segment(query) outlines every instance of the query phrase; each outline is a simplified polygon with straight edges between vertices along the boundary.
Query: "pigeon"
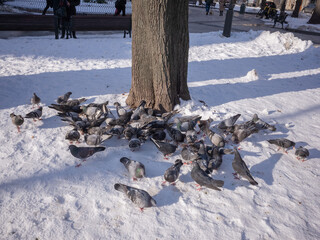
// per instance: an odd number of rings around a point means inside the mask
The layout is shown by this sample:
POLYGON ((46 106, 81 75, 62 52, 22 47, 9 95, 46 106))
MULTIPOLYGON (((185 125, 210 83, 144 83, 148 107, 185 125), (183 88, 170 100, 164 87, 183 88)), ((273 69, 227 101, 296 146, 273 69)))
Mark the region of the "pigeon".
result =
POLYGON ((234 130, 231 139, 232 141, 237 144, 254 133, 258 132, 259 130, 256 126, 254 122, 251 120, 242 124, 234 126, 234 130))
POLYGON ((197 134, 195 130, 188 130, 185 135, 186 135, 186 140, 188 144, 193 143, 197 141, 197 134))
POLYGON ((42 109, 44 108, 40 107, 39 108, 26 114, 25 118, 31 118, 35 121, 36 121, 35 119, 41 120, 42 113, 42 109))
MULTIPOLYGON (((207 148, 206 150, 208 154, 209 160, 208 158, 207 170, 209 173, 213 173, 212 172, 220 167, 222 163, 222 154, 224 153, 221 153, 219 148, 214 146, 210 149, 211 148, 207 148)), ((223 152, 223 149, 220 150, 223 152)))
POLYGON ((122 192, 136 205, 140 208, 141 211, 143 211, 143 209, 149 207, 156 206, 156 202, 149 194, 149 193, 144 190, 128 186, 123 184, 117 183, 114 186, 115 190, 122 192))
POLYGON ((209 119, 208 121, 200 121, 200 129, 207 135, 209 139, 212 143, 213 144, 218 147, 224 147, 225 145, 225 141, 223 137, 220 134, 216 133, 209 128, 209 123, 213 120, 209 119))
POLYGON ((137 138, 132 138, 129 142, 129 149, 134 152, 135 151, 139 150, 141 145, 141 141, 137 138))
POLYGON ((235 124, 235 123, 241 115, 242 114, 239 114, 235 115, 229 118, 224 120, 218 124, 218 128, 224 131, 231 131, 235 124))
POLYGON ((155 144, 155 145, 158 149, 165 157, 175 152, 177 147, 177 146, 166 142, 158 141, 152 138, 149 139, 155 144))
POLYGON ((51 105, 47 107, 54 109, 59 112, 64 113, 71 112, 78 113, 82 113, 82 110, 80 106, 70 106, 62 104, 61 105, 59 104, 51 104, 51 105))
POLYGON ((129 111, 119 117, 118 119, 114 119, 108 122, 108 124, 113 126, 118 125, 120 125, 125 126, 130 120, 131 116, 133 112, 131 111, 129 111))
POLYGON ((100 145, 100 144, 109 139, 113 136, 111 135, 105 134, 99 135, 101 134, 92 134, 90 135, 86 135, 84 136, 85 142, 88 144, 86 145, 95 146, 100 145))
POLYGON ((270 130, 271 131, 276 131, 276 127, 271 125, 264 121, 259 118, 257 114, 254 114, 252 120, 255 124, 256 126, 259 130, 266 129, 270 130))
POLYGON ((173 165, 165 171, 164 176, 165 181, 161 184, 163 185, 167 182, 174 185, 176 180, 178 179, 181 166, 183 165, 183 163, 181 159, 177 159, 173 165))
MULTIPOLYGON (((222 190, 218 187, 223 187, 224 183, 224 181, 220 180, 216 180, 210 177, 206 172, 201 169, 197 161, 196 161, 194 162, 193 163, 193 167, 191 172, 191 176, 192 178, 198 185, 206 187, 219 191, 221 191, 222 190)), ((199 188, 198 190, 200 190, 199 188)))
POLYGON ((140 104, 139 105, 133 112, 132 117, 131 115, 131 120, 138 120, 143 113, 145 113, 145 111, 144 107, 146 103, 146 101, 145 100, 141 100, 140 104))
POLYGON ((254 185, 258 185, 258 184, 253 178, 247 166, 241 157, 236 147, 234 147, 234 155, 235 153, 234 159, 232 163, 232 166, 235 172, 234 176, 235 175, 238 174, 242 177, 246 179, 250 182, 250 184, 254 185))
POLYGON ((68 132, 67 133, 65 137, 65 139, 70 141, 71 144, 74 141, 78 142, 79 138, 80 138, 80 134, 77 129, 78 128, 74 128, 68 132))
POLYGON ((190 149, 189 147, 184 147, 181 151, 181 156, 184 160, 189 161, 193 161, 197 159, 198 159, 198 149, 195 150, 194 148, 190 149))
POLYGON ((82 114, 86 116, 88 120, 93 121, 91 120, 96 120, 103 116, 107 117, 109 112, 108 107, 107 109, 108 101, 107 101, 103 103, 91 103, 87 105, 80 106, 81 111, 82 109, 82 114))
POLYGON ((36 94, 37 93, 33 93, 33 95, 31 99, 31 103, 33 106, 34 108, 34 105, 38 105, 38 107, 41 100, 36 94))
POLYGON ((86 101, 88 99, 84 98, 82 98, 78 99, 68 100, 65 104, 65 105, 73 107, 73 106, 77 106, 86 101))
POLYGON ((17 128, 18 132, 20 132, 20 127, 23 123, 24 122, 24 118, 20 115, 16 115, 13 113, 10 114, 10 115, 12 122, 17 128))
POLYGON ((298 160, 302 159, 302 161, 306 161, 306 159, 309 155, 309 153, 308 149, 305 148, 301 146, 300 147, 296 149, 295 154, 296 155, 298 160))
POLYGON ((128 124, 125 128, 124 127, 123 134, 125 139, 130 140, 135 134, 136 136, 137 130, 137 129, 132 127, 132 126, 128 124))
POLYGON ((166 126, 166 129, 169 135, 172 139, 173 141, 178 142, 184 142, 184 140, 186 136, 185 134, 181 133, 182 132, 178 130, 174 128, 173 128, 170 126, 166 126))
MULTIPOLYGON (((84 161, 89 157, 93 155, 98 152, 103 151, 107 148, 103 147, 78 147, 74 145, 69 145, 69 149, 71 153, 74 157, 78 158, 84 161)), ((77 167, 81 166, 81 162, 80 164, 76 165, 76 167, 77 167)))
POLYGON ((174 120, 175 124, 176 122, 177 129, 184 133, 188 131, 189 130, 194 130, 194 128, 199 120, 201 119, 201 116, 197 115, 193 116, 188 116, 176 118, 174 120))
POLYGON ((65 104, 68 100, 70 96, 72 93, 73 92, 69 92, 65 93, 65 94, 58 97, 56 102, 59 104, 65 104))
MULTIPOLYGON (((152 133, 152 138, 156 140, 161 141, 165 140, 166 136, 166 135, 165 131, 164 131, 160 129, 161 130, 156 129, 154 133, 152 133)), ((150 131, 151 133, 153 129, 150 129, 150 131)))
MULTIPOLYGON (((114 105, 116 107, 116 111, 118 115, 118 117, 120 117, 126 114, 127 112, 127 111, 124 107, 123 108, 119 102, 115 102, 114 105)), ((131 116, 130 117, 131 119, 131 116)))
POLYGON ((141 163, 137 161, 132 160, 126 157, 122 157, 120 160, 120 161, 125 167, 128 171, 131 178, 132 176, 133 180, 138 180, 136 179, 141 178, 145 177, 145 166, 141 163))
POLYGON ((287 153, 287 149, 291 147, 295 148, 295 142, 289 140, 284 138, 279 138, 281 139, 276 139, 266 140, 271 144, 273 144, 278 146, 279 147, 278 150, 282 148, 283 149, 285 153, 287 153))

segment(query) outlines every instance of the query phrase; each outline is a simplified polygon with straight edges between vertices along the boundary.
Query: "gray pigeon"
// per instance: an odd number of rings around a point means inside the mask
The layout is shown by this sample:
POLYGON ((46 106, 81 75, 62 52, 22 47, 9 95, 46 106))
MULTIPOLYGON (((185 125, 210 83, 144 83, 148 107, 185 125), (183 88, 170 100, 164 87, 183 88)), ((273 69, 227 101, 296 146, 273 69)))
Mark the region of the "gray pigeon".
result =
POLYGON ((65 104, 68 100, 70 96, 72 93, 73 92, 69 92, 65 93, 65 94, 58 97, 57 99, 57 103, 60 104, 65 104))
POLYGON ((70 141, 71 144, 74 141, 78 142, 79 138, 80 138, 80 134, 77 129, 78 128, 75 128, 67 132, 66 137, 65 135, 65 139, 70 141))
POLYGON ((296 149, 295 154, 296 155, 298 160, 302 159, 302 161, 306 161, 306 159, 309 155, 309 153, 308 149, 305 148, 301 146, 300 147, 296 149))
POLYGON ((24 122, 24 118, 20 115, 16 115, 13 113, 10 114, 10 115, 12 122, 17 128, 18 132, 20 132, 20 127, 23 123, 24 122))
POLYGON ((173 128, 170 126, 166 126, 166 129, 169 135, 172 139, 173 141, 178 142, 184 142, 185 136, 186 138, 185 134, 181 133, 182 132, 178 130, 174 128, 173 128))
POLYGON ((234 127, 235 123, 241 115, 242 114, 239 114, 235 115, 229 118, 224 120, 218 124, 218 128, 225 131, 230 131, 234 127))
POLYGON ((276 139, 266 140, 271 144, 273 144, 279 147, 278 150, 282 148, 285 152, 286 153, 287 153, 287 149, 291 147, 295 148, 295 142, 289 140, 284 138, 279 138, 281 139, 276 139))
POLYGON ((68 101, 65 103, 65 105, 70 106, 72 107, 77 106, 86 101, 88 99, 84 98, 81 98, 79 99, 66 100, 68 101))
POLYGON ((166 139, 166 134, 164 130, 160 129, 151 129, 148 131, 152 132, 152 138, 158 140, 158 141, 162 141, 166 139))
POLYGON ((204 171, 200 168, 198 163, 196 161, 194 162, 193 163, 193 167, 191 172, 191 176, 194 181, 201 186, 207 187, 215 190, 220 191, 222 190, 218 187, 223 187, 224 183, 224 181, 220 180, 215 180, 212 178, 204 171))
MULTIPOLYGON (((71 153, 74 157, 78 158, 84 161, 89 157, 93 155, 98 152, 106 150, 105 149, 105 147, 78 147, 74 145, 69 145, 69 149, 71 153)), ((81 166, 81 163, 76 166, 77 167, 81 166)))
POLYGON ((165 157, 175 152, 177 147, 178 146, 165 142, 158 141, 152 138, 149 139, 155 144, 155 145, 158 149, 165 157))
POLYGON ((141 141, 137 138, 132 138, 129 142, 129 147, 131 151, 136 151, 140 149, 141 145, 141 141))
POLYGON ((186 135, 186 140, 188 144, 193 143, 197 141, 197 134, 195 130, 188 130, 185 135, 186 135))
POLYGON ((156 206, 156 202, 149 194, 149 193, 144 190, 128 186, 123 184, 117 183, 114 186, 115 190, 122 192, 136 205, 140 208, 141 211, 143 211, 143 209, 149 207, 156 206))
POLYGON ((232 163, 232 166, 235 172, 235 174, 239 174, 242 177, 246 179, 250 182, 250 184, 254 185, 258 185, 258 184, 253 178, 247 166, 241 157, 236 147, 234 147, 234 155, 235 153, 234 159, 232 163))
POLYGON ((33 95, 31 99, 31 103, 33 106, 34 108, 34 105, 38 105, 38 107, 41 100, 36 94, 37 93, 33 93, 33 95))
POLYGON ((138 120, 142 114, 143 113, 145 113, 145 107, 144 109, 146 102, 145 100, 141 100, 141 101, 138 107, 134 110, 132 115, 131 116, 131 120, 138 120))
POLYGON ((135 161, 125 157, 122 157, 120 160, 120 161, 125 167, 128 171, 131 178, 132 176, 133 180, 138 180, 136 179, 141 178, 145 177, 145 166, 141 163, 137 161, 135 161))
POLYGON ((210 124, 211 121, 212 123, 212 119, 210 117, 207 121, 203 120, 199 121, 199 126, 202 131, 207 135, 209 139, 215 146, 220 147, 224 147, 225 143, 225 141, 223 137, 220 134, 216 133, 209 128, 210 124))
POLYGON ((184 160, 189 161, 193 161, 197 159, 198 157, 198 149, 193 148, 191 149, 188 147, 184 147, 181 151, 181 156, 184 160))
POLYGON ((252 120, 255 124, 256 126, 259 130, 266 129, 270 130, 271 131, 276 131, 276 127, 271 125, 264 121, 259 118, 257 114, 254 114, 252 120))
POLYGON ((95 146, 100 145, 100 144, 109 139, 113 136, 112 135, 104 134, 92 134, 90 135, 86 135, 84 136, 85 142, 88 144, 86 145, 95 146))
POLYGON ((220 149, 217 147, 213 146, 212 148, 207 147, 207 151, 209 159, 208 160, 208 166, 207 171, 209 171, 209 173, 212 173, 212 171, 217 169, 221 166, 222 162, 222 154, 223 150, 222 148, 220 153, 220 149))
POLYGON ((181 159, 177 159, 173 165, 165 171, 164 176, 165 181, 161 184, 164 185, 166 181, 172 184, 174 184, 177 179, 178 179, 181 166, 183 165, 183 163, 181 159))
POLYGON ((234 126, 234 130, 231 139, 232 141, 237 144, 254 133, 257 133, 259 130, 256 126, 254 122, 251 120, 242 124, 234 126))
MULTIPOLYGON (((127 111, 124 107, 123 108, 119 102, 115 102, 114 105, 116 107, 116 111, 118 115, 118 117, 125 115, 127 112, 127 111)), ((130 117, 131 119, 131 116, 130 117)))
POLYGON ((195 127, 198 122, 201 118, 201 116, 200 115, 196 115, 194 116, 190 116, 178 117, 174 119, 174 121, 176 124, 178 130, 184 133, 188 131, 189 130, 194 130, 195 127))
POLYGON ((40 107, 39 108, 26 114, 25 118, 31 118, 35 121, 36 121, 35 119, 41 120, 42 113, 42 109, 44 108, 40 107))

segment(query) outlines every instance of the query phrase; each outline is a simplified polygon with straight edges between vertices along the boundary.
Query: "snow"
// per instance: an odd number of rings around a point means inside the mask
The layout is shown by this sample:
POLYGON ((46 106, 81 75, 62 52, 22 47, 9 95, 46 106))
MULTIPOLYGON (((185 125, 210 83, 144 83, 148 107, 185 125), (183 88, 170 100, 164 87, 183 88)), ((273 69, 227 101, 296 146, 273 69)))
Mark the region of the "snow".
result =
MULTIPOLYGON (((0 130, 0 233, 1 239, 211 239, 320 239, 320 189, 319 185, 320 167, 319 137, 320 97, 320 48, 314 47, 311 41, 302 41, 290 33, 282 34, 278 32, 252 31, 245 33, 233 33, 230 38, 224 38, 221 32, 190 34, 188 82, 192 100, 183 102, 175 108, 180 110, 179 116, 199 114, 205 119, 213 118, 213 125, 240 112, 239 122, 250 120, 253 114, 257 113, 261 119, 276 126, 276 132, 261 131, 252 135, 238 145, 240 153, 259 185, 253 187, 245 180, 234 180, 231 163, 234 155, 226 155, 220 168, 212 174, 213 178, 226 181, 221 193, 207 188, 198 192, 190 175, 191 165, 182 166, 179 180, 175 186, 161 187, 165 170, 180 156, 180 149, 166 161, 149 140, 136 152, 129 151, 128 140, 113 138, 103 143, 106 150, 91 157, 78 168, 74 166, 80 162, 67 151, 69 144, 64 138, 67 131, 71 129, 56 116, 56 112, 48 107, 59 96, 69 91, 73 91, 72 98, 88 97, 87 103, 109 101, 108 107, 115 113, 113 103, 117 101, 124 105, 131 85, 131 39, 123 38, 122 34, 100 35, 78 35, 79 39, 55 40, 53 36, 20 37, 0 40, 0 130), (143 213, 121 193, 114 190, 114 186, 117 182, 144 189, 157 200, 157 207, 147 208, 143 213), (43 121, 34 122, 26 118, 19 134, 9 118, 10 113, 25 115, 32 110, 30 99, 34 91, 40 96, 43 109, 43 121), (310 157, 304 162, 297 160, 292 149, 286 155, 265 140, 285 137, 310 150, 310 157), (130 179, 124 167, 119 161, 123 156, 142 162, 146 168, 146 178, 136 181, 130 179), (207 107, 198 101, 204 101, 207 107)), ((234 144, 229 142, 226 147, 231 148, 234 144)), ((86 146, 83 142, 78 146, 86 146)))

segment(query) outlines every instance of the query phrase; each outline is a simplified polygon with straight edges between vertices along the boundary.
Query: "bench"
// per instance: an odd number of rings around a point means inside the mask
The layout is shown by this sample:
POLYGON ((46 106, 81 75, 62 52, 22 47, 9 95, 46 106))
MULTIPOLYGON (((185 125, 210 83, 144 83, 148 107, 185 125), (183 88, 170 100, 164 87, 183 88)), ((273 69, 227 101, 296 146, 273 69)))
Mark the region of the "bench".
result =
POLYGON ((287 24, 288 22, 287 23, 286 19, 288 15, 287 13, 279 13, 281 14, 277 14, 274 18, 274 22, 273 29, 278 21, 282 26, 282 30, 283 29, 283 25, 284 23, 287 24))
MULTIPOLYGON (((125 38, 127 33, 131 38, 131 15, 124 16, 102 15, 76 15, 72 16, 73 26, 73 30, 78 31, 98 31, 119 30, 123 30, 125 38)), ((0 14, 0 31, 54 31, 54 15, 37 15, 15 14, 0 14)))

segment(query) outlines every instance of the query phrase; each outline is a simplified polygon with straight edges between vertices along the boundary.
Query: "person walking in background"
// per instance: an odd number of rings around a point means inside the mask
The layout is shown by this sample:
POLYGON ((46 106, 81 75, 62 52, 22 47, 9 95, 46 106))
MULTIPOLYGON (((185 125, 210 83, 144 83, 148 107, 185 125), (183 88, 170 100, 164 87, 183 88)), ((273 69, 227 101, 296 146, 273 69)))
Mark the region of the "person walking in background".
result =
POLYGON ((65 9, 67 5, 67 0, 52 0, 52 4, 54 16, 54 23, 55 35, 55 39, 59 39, 59 27, 61 20, 61 18, 64 17, 60 15, 64 12, 60 10, 63 8, 65 9))
POLYGON ((75 38, 76 40, 76 33, 73 29, 72 16, 76 15, 76 5, 77 7, 80 3, 80 0, 68 0, 67 3, 66 13, 67 13, 66 17, 62 18, 62 33, 61 38, 64 38, 66 33, 67 33, 67 38, 68 40, 69 36, 75 38), (72 32, 72 36, 71 34, 72 32))
POLYGON ((220 12, 219 16, 223 16, 223 12, 225 8, 225 0, 219 0, 219 10, 220 12))
POLYGON ((118 16, 121 12, 122 10, 122 16, 125 16, 126 0, 117 0, 115 3, 115 9, 116 7, 115 14, 113 15, 118 16))
POLYGON ((53 0, 46 0, 46 6, 43 11, 42 14, 43 15, 45 15, 49 7, 52 8, 53 6, 53 0))
POLYGON ((206 2, 206 7, 205 5, 206 9, 206 14, 207 16, 210 10, 210 6, 213 4, 213 0, 208 0, 204 1, 206 2))

